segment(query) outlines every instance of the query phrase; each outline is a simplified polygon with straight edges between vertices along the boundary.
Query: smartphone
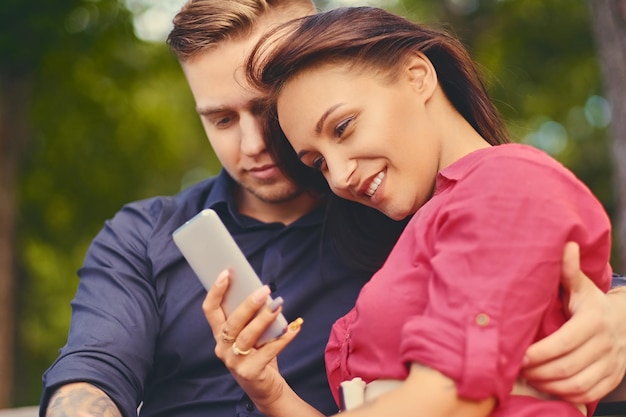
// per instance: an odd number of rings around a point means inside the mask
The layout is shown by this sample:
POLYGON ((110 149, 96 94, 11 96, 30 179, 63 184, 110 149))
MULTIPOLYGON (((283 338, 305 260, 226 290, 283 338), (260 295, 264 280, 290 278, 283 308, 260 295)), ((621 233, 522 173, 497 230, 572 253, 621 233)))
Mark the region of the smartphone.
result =
MULTIPOLYGON (((263 285, 260 279, 247 260, 215 211, 211 209, 204 209, 173 232, 173 239, 187 261, 206 289, 210 289, 217 277, 223 270, 228 269, 232 270, 228 289, 223 300, 222 307, 228 317, 252 292, 263 285)), ((288 323, 283 315, 279 314, 276 319, 259 338, 255 346, 258 347, 280 336, 286 331, 288 323)), ((271 304, 272 298, 268 297, 267 304, 271 304)))

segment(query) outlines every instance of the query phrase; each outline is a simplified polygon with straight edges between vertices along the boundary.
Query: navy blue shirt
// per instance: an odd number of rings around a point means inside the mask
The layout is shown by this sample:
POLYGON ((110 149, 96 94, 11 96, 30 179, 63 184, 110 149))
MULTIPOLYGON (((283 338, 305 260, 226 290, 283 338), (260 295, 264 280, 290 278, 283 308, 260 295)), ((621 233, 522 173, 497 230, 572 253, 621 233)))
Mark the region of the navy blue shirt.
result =
POLYGON ((216 210, 262 280, 273 288, 273 295, 284 297, 283 313, 289 322, 299 316, 305 318, 301 334, 278 356, 279 367, 290 386, 305 400, 327 415, 338 411, 327 384, 323 355, 331 324, 352 307, 360 289, 372 273, 350 269, 322 236, 323 207, 318 208, 288 226, 278 223, 263 223, 237 213, 232 196, 233 181, 223 171, 219 176, 191 187, 174 197, 160 197, 127 204, 107 223, 90 245, 83 267, 79 271, 80 281, 72 306, 72 316, 67 344, 61 350, 59 356, 43 376, 44 391, 39 415, 44 416, 47 404, 56 387, 66 383, 80 381, 90 382, 108 394, 125 416, 133 416, 142 400, 141 416, 193 417, 260 416, 214 352, 215 341, 201 308, 206 292, 172 241, 172 232, 204 208, 216 210))
MULTIPOLYGON (((90 246, 83 266, 79 271, 80 281, 72 306, 71 324, 67 344, 61 350, 58 358, 44 374, 40 416, 44 416, 50 396, 59 385, 81 381, 90 382, 108 394, 126 417, 134 416, 142 400, 141 416, 192 417, 261 416, 214 353, 214 339, 200 307, 206 292, 172 241, 172 232, 204 208, 216 210, 262 280, 274 289, 274 295, 284 297, 283 313, 289 322, 299 316, 304 318, 303 330, 278 357, 281 372, 293 389, 305 400, 327 415, 338 411, 327 384, 323 355, 331 324, 353 306, 359 291, 372 273, 350 269, 321 235, 323 212, 321 207, 288 226, 277 223, 266 224, 237 213, 232 196, 233 181, 223 171, 219 176, 196 185, 173 197, 159 197, 128 204, 107 222, 90 246)), ((624 284, 624 277, 615 276, 613 284, 624 284)))

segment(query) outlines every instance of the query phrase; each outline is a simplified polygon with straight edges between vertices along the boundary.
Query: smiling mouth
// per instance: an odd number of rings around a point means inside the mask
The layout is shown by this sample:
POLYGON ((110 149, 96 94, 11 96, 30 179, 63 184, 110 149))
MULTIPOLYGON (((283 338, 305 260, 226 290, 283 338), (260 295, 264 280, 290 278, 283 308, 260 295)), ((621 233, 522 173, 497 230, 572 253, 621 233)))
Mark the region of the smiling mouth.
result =
POLYGON ((385 176, 385 172, 383 171, 378 174, 372 181, 369 186, 369 187, 365 193, 368 197, 372 197, 376 192, 378 188, 385 176))

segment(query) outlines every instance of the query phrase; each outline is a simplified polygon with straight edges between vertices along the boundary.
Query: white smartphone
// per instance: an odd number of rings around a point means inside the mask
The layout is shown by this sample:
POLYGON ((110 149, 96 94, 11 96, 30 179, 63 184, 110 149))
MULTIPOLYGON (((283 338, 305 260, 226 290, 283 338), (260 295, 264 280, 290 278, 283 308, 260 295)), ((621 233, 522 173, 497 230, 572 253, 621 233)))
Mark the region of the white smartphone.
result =
MULTIPOLYGON (((217 277, 224 270, 229 268, 232 272, 228 288, 221 306, 228 317, 254 290, 260 288, 263 284, 214 210, 210 209, 204 209, 195 216, 173 232, 173 239, 187 261, 206 289, 210 289, 217 277)), ((281 313, 259 338, 255 346, 258 347, 282 335, 286 331, 288 323, 281 313)), ((273 300, 268 296, 267 305, 273 300)))

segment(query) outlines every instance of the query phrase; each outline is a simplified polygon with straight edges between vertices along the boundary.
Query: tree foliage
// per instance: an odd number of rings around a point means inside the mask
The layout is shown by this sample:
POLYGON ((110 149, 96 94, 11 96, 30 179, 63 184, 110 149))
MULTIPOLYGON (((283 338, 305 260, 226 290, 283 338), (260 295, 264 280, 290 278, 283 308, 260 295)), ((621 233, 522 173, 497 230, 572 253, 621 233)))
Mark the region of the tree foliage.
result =
MULTIPOLYGON (((28 75, 29 102, 22 114, 29 133, 19 172, 19 216, 17 220, 17 261, 19 268, 18 369, 14 405, 37 404, 41 388, 40 378, 65 341, 69 323, 70 302, 77 285, 76 273, 89 243, 105 221, 126 202, 158 194, 172 194, 188 183, 217 172, 219 166, 205 139, 180 67, 163 43, 144 43, 134 35, 130 12, 117 0, 42 0, 35 5, 17 0, 5 0, 1 3, 0 74, 28 75)), ((448 0, 439 2, 406 0, 382 6, 417 20, 439 24, 443 22, 465 42, 484 69, 491 92, 516 139, 542 147, 573 169, 597 194, 611 214, 615 209, 608 152, 606 104, 603 96, 588 7, 582 0, 509 1, 448 0)))
POLYGON ((88 1, 66 1, 66 8, 56 7, 59 2, 38 8, 23 2, 14 1, 15 31, 30 32, 17 17, 28 18, 41 32, 41 36, 14 35, 20 42, 5 42, 5 47, 14 49, 15 72, 31 72, 31 100, 26 115, 30 128, 26 150, 19 174, 19 210, 17 247, 19 274, 18 375, 15 404, 36 404, 41 390, 41 373, 52 361, 63 344, 68 330, 71 297, 77 286, 76 274, 90 240, 110 217, 126 202, 154 195, 175 193, 185 183, 216 172, 219 168, 202 132, 189 91, 177 62, 164 45, 141 42, 133 33, 131 15, 122 4, 112 0, 88 1))

